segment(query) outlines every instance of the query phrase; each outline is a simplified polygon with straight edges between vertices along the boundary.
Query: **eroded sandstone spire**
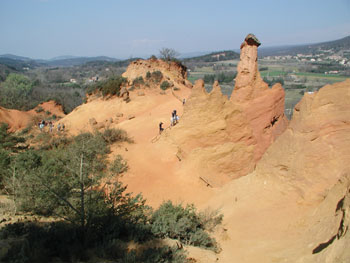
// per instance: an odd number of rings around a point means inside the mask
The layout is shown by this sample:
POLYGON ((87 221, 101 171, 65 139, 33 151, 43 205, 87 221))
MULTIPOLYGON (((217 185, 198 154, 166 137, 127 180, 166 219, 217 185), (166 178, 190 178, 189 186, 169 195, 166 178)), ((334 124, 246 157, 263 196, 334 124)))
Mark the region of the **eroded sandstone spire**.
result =
POLYGON ((258 46, 261 44, 254 34, 248 34, 245 39, 241 46, 240 61, 237 67, 237 76, 235 80, 235 87, 231 99, 237 101, 243 101, 247 100, 252 99, 258 96, 261 91, 266 90, 268 86, 261 78, 260 74, 258 70, 258 64, 257 60, 258 56, 258 46))

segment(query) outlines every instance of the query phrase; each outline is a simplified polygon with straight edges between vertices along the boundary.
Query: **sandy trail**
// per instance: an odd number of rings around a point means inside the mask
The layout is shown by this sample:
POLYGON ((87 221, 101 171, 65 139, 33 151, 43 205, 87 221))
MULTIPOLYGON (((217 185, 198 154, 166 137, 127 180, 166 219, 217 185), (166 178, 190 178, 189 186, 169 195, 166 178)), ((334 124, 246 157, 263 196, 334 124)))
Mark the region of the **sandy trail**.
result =
MULTIPOLYGON (((188 175, 180 172, 181 161, 176 157, 177 147, 161 140, 156 139, 163 135, 158 136, 158 128, 159 122, 163 122, 164 133, 171 129, 170 122, 171 112, 176 109, 179 116, 182 116, 183 108, 182 102, 174 97, 170 92, 166 95, 160 95, 152 96, 155 107, 136 114, 134 119, 120 123, 120 127, 126 130, 136 143, 126 145, 127 151, 123 148, 119 149, 113 149, 113 153, 121 153, 128 162, 130 169, 123 177, 122 180, 132 192, 137 193, 141 192, 148 201, 151 206, 157 206, 162 202, 170 199, 176 202, 203 204, 211 195, 213 190, 206 187, 199 180, 188 175)), ((176 94, 180 97, 187 98, 189 94, 189 89, 183 89, 176 94)))
POLYGON ((128 163, 129 169, 121 178, 122 182, 128 185, 128 191, 135 193, 142 193, 149 205, 156 207, 164 201, 170 199, 175 202, 194 203, 199 206, 204 205, 215 191, 207 186, 197 178, 193 178, 181 168, 181 161, 175 156, 178 150, 176 146, 162 140, 157 140, 159 136, 159 123, 163 121, 164 133, 169 132, 171 114, 173 110, 177 111, 178 116, 182 116, 183 110, 183 103, 179 98, 187 99, 192 90, 184 86, 180 86, 180 90, 175 91, 175 97, 171 90, 167 90, 165 94, 161 94, 160 89, 149 89, 135 90, 130 93, 131 102, 127 103, 118 98, 114 98, 107 100, 100 98, 80 106, 62 120, 71 134, 77 134, 85 130, 93 130, 88 121, 92 118, 106 127, 115 128, 121 128, 127 131, 129 137, 133 139, 134 143, 112 146, 110 160, 120 153, 128 163), (116 120, 116 115, 124 115, 116 120), (115 119, 112 124, 107 120, 115 119))

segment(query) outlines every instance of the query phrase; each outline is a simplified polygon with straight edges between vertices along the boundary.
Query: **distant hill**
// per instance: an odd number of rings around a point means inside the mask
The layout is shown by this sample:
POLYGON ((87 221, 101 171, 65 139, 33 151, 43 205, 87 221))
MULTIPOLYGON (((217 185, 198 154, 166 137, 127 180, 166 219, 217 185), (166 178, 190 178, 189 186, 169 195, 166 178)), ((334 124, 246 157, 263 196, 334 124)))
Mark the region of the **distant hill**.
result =
POLYGON ((195 57, 187 58, 183 59, 184 62, 210 62, 223 61, 227 60, 238 59, 240 55, 237 53, 233 51, 229 50, 225 51, 223 51, 213 52, 209 54, 195 57))
POLYGON ((75 66, 84 64, 88 62, 95 61, 99 61, 116 62, 120 60, 118 59, 117 59, 105 56, 89 57, 71 57, 65 56, 62 58, 58 57, 44 62, 50 66, 59 66, 64 67, 71 66, 75 66))
POLYGON ((24 60, 21 60, 17 58, 15 59, 7 57, 1 56, 0 57, 0 64, 4 65, 10 68, 11 69, 18 71, 22 71, 24 70, 36 68, 42 66, 46 65, 42 63, 40 63, 37 61, 28 59, 24 60))
POLYGON ((0 58, 6 58, 14 60, 29 61, 34 60, 28 57, 19 56, 11 54, 2 54, 4 55, 0 55, 0 58))
POLYGON ((196 57, 206 55, 210 53, 212 53, 212 51, 204 51, 200 52, 193 52, 181 53, 179 57, 177 57, 181 60, 188 58, 196 57))
POLYGON ((330 50, 334 53, 343 52, 341 51, 350 50, 350 36, 337 40, 319 43, 293 46, 266 47, 266 48, 263 47, 259 48, 259 57, 270 56, 294 55, 301 54, 316 54, 322 51, 326 50, 330 50))
POLYGON ((0 56, 0 64, 6 65, 6 66, 14 68, 16 70, 23 70, 23 68, 33 68, 42 66, 65 67, 73 66, 82 65, 88 62, 94 61, 117 62, 121 60, 105 56, 87 57, 62 56, 47 60, 43 59, 32 59, 27 57, 23 57, 10 54, 5 54, 0 56))

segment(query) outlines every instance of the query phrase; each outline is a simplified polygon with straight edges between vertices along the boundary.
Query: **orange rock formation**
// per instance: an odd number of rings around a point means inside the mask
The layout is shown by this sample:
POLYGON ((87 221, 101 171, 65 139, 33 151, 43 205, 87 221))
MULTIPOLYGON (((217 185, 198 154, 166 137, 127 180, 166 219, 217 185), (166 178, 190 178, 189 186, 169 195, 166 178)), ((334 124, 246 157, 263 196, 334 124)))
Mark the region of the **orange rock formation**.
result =
POLYGON ((204 84, 202 80, 196 82, 190 97, 186 104, 180 124, 167 134, 167 138, 179 147, 179 154, 184 158, 186 169, 188 169, 187 164, 193 168, 192 173, 202 177, 213 185, 217 186, 236 178, 247 174, 253 170, 257 162, 272 142, 286 129, 288 122, 284 114, 284 91, 280 84, 274 85, 270 90, 267 84, 263 82, 258 71, 257 58, 257 40, 253 35, 248 35, 241 47, 241 61, 239 62, 235 88, 230 99, 222 95, 219 85, 215 83, 210 94, 205 91, 204 84))
POLYGON ((167 80, 172 82, 176 86, 178 85, 183 86, 192 87, 192 85, 187 79, 187 69, 182 64, 172 61, 164 61, 160 59, 152 59, 144 60, 140 59, 130 63, 126 71, 122 76, 128 79, 130 84, 131 84, 133 80, 139 77, 146 79, 147 72, 151 73, 155 71, 160 71, 163 75, 163 80, 167 80))
POLYGON ((227 184, 208 204, 212 207, 221 208, 225 216, 225 222, 229 237, 221 242, 223 249, 219 262, 348 262, 350 258, 350 237, 348 229, 350 225, 350 150, 350 80, 332 85, 327 85, 314 94, 305 94, 301 102, 296 106, 293 118, 288 128, 265 153, 253 173, 227 184))

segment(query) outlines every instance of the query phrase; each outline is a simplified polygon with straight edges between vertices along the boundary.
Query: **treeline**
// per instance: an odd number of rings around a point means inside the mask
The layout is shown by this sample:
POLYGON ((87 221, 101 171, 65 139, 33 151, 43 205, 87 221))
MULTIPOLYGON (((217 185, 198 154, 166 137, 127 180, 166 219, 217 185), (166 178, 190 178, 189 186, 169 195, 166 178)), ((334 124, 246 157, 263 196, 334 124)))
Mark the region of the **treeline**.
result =
POLYGON ((0 230, 0 239, 7 244, 7 251, 1 254, 0 262, 51 262, 56 259, 66 262, 85 262, 111 260, 115 262, 188 262, 185 251, 179 246, 171 247, 165 244, 164 238, 176 239, 180 243, 201 247, 218 251, 219 247, 216 241, 210 236, 210 232, 222 221, 222 216, 215 212, 198 212, 192 204, 187 206, 175 205, 169 201, 164 203, 154 212, 147 204, 141 194, 133 195, 126 192, 127 188, 118 180, 122 173, 128 170, 128 164, 119 154, 112 160, 107 158, 111 144, 132 143, 126 132, 118 129, 107 129, 103 132, 83 133, 73 137, 59 136, 41 132, 35 139, 36 148, 30 147, 25 142, 25 134, 19 135, 8 133, 7 125, 1 124, 0 129, 0 191, 11 199, 14 205, 10 210, 12 216, 21 213, 53 218, 50 222, 26 221, 8 224, 0 230), (128 242, 143 244, 153 240, 158 246, 137 250, 128 250, 128 242))
POLYGON ((236 72, 219 72, 221 73, 213 74, 208 74, 204 75, 203 79, 206 84, 212 84, 216 80, 220 83, 232 83, 234 80, 237 74, 236 72))
POLYGON ((282 77, 277 77, 269 78, 265 77, 264 76, 263 81, 267 83, 270 87, 277 83, 281 83, 279 84, 284 85, 284 78, 282 77))
POLYGON ((184 62, 211 62, 224 61, 229 60, 238 59, 240 55, 237 53, 233 51, 227 50, 229 51, 224 51, 214 52, 206 55, 195 57, 183 59, 184 62))
POLYGON ((332 62, 328 63, 313 62, 309 64, 311 65, 307 65, 300 68, 305 72, 316 73, 320 73, 324 74, 325 72, 332 71, 337 71, 341 72, 346 70, 347 69, 345 66, 338 63, 336 63, 332 62))
POLYGON ((62 105, 65 113, 69 113, 83 102, 85 98, 85 92, 90 86, 95 84, 97 78, 100 80, 107 80, 111 78, 122 74, 127 66, 133 59, 113 62, 103 61, 93 61, 82 65, 71 67, 46 67, 39 64, 32 65, 30 61, 24 61, 6 58, 0 58, 0 106, 12 109, 24 110, 28 110, 33 108, 44 101, 53 100, 62 105))
POLYGON ((72 84, 43 84, 39 79, 32 80, 26 75, 15 73, 9 74, 4 82, 0 83, 0 106, 11 109, 25 110, 29 110, 41 103, 50 100, 54 100, 63 106, 65 113, 68 113, 81 104, 85 95, 84 89, 78 85, 72 84))

